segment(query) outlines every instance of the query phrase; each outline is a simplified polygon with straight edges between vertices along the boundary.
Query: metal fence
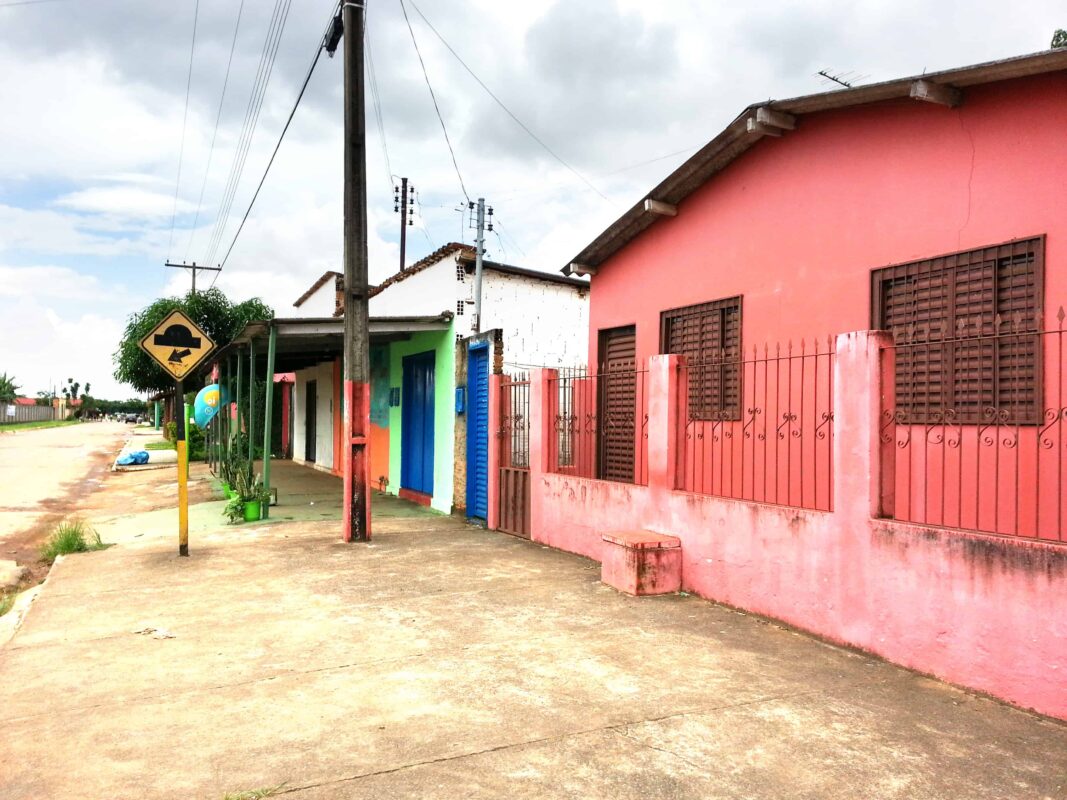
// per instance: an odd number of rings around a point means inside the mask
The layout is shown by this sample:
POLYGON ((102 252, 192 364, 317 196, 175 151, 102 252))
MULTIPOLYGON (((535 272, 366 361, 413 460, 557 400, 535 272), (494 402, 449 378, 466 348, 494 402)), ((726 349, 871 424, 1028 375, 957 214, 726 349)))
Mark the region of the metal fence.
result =
POLYGON ((505 375, 501 383, 501 426, 498 432, 501 447, 500 462, 502 467, 529 469, 530 421, 530 388, 529 373, 519 372, 512 375, 505 375))
POLYGON ((881 502, 884 515, 900 521, 1004 535, 1061 542, 1067 537, 1065 449, 1067 445, 1067 380, 1064 374, 1064 312, 1059 309, 1057 330, 1042 330, 1041 319, 1022 317, 965 320, 956 330, 923 331, 912 328, 894 331, 895 386, 884 394, 880 440, 883 444, 881 502))
POLYGON ((679 453, 676 489, 715 496, 826 511, 833 509, 834 351, 832 339, 806 344, 754 348, 748 358, 722 355, 715 359, 686 365, 686 421, 679 453))
POLYGON ((19 423, 43 421, 51 421, 59 418, 59 411, 51 406, 11 404, 0 404, 0 424, 19 423))
POLYGON ((548 455, 548 470, 552 472, 647 486, 647 430, 648 418, 647 369, 616 370, 591 375, 580 369, 563 372, 549 382, 548 401, 555 406, 549 410, 549 418, 553 420, 554 433, 552 450, 548 455))

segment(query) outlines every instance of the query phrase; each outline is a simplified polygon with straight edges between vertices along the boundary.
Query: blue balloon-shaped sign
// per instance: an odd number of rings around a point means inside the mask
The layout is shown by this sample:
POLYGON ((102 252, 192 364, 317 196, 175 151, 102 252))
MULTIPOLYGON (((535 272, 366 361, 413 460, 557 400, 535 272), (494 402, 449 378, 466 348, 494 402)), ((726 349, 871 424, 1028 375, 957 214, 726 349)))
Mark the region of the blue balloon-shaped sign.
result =
POLYGON ((225 392, 221 391, 218 384, 211 384, 200 390, 195 398, 193 410, 193 420, 200 428, 205 428, 219 411, 223 407, 229 403, 225 392))

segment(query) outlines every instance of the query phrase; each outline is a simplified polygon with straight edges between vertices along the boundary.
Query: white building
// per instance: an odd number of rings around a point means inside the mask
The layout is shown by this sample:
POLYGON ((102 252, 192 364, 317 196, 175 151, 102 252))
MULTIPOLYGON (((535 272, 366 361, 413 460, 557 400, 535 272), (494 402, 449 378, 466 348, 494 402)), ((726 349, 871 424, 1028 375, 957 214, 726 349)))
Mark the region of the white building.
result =
MULTIPOLYGON (((584 366, 587 355, 588 284, 583 280, 487 261, 483 264, 481 334, 474 334, 474 247, 452 242, 373 288, 368 305, 377 331, 395 322, 395 331, 386 342, 380 334, 371 349, 371 444, 372 480, 376 487, 417 500, 446 513, 473 502, 473 515, 485 517, 480 484, 467 491, 468 466, 481 467, 488 442, 487 421, 466 411, 468 394, 473 400, 487 391, 488 372, 525 370, 533 366, 568 367, 584 366), (474 429, 477 448, 467 448, 468 432, 474 429)), ((340 473, 340 358, 334 357, 295 373, 293 460, 340 473)), ((343 313, 343 275, 330 270, 295 302, 296 316, 333 321, 343 313)), ((476 469, 479 481, 484 479, 484 470, 476 469)))

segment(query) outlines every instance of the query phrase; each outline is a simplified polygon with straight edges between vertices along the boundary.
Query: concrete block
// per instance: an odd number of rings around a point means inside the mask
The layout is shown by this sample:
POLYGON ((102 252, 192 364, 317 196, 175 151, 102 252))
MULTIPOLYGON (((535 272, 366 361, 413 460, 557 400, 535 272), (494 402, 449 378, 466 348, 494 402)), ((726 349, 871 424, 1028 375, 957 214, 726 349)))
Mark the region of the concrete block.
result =
POLYGON ((0 560, 0 590, 4 590, 13 588, 18 585, 28 571, 26 567, 18 565, 14 560, 0 560))
POLYGON ((675 593, 681 589, 681 543, 677 537, 641 530, 628 530, 602 533, 603 553, 601 581, 620 591, 635 596, 675 593))

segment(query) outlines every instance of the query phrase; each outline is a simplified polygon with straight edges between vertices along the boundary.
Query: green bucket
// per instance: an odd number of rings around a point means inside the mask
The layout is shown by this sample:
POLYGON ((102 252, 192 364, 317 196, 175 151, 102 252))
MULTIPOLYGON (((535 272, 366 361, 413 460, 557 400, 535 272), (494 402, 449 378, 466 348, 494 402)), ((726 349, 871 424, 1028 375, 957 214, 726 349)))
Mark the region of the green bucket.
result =
POLYGON ((247 522, 251 522, 260 520, 262 511, 260 501, 255 500, 253 501, 246 501, 244 504, 244 520, 247 522))

